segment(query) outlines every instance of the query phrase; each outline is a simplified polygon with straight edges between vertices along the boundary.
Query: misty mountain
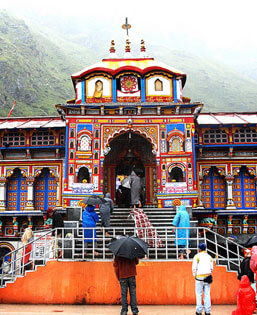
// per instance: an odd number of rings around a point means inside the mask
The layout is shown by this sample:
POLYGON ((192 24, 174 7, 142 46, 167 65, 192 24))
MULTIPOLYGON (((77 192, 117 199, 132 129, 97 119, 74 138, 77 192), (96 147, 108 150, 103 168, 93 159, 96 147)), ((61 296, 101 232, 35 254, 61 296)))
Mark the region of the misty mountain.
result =
MULTIPOLYGON (((117 28, 115 33, 106 20, 98 24, 94 19, 80 20, 73 20, 49 17, 39 18, 41 17, 33 15, 26 17, 26 21, 12 17, 7 12, 0 12, 0 115, 7 116, 14 99, 17 103, 13 116, 36 115, 50 115, 56 113, 54 104, 63 102, 74 97, 74 91, 70 76, 74 73, 93 63, 98 62, 101 58, 108 57, 110 40, 115 39, 118 56, 123 56, 125 45, 124 34, 117 28)), ((255 111, 257 100, 257 82, 255 78, 256 72, 251 70, 250 66, 245 65, 245 72, 233 70, 232 63, 230 67, 223 64, 221 57, 219 62, 209 57, 207 51, 202 48, 202 55, 196 54, 189 50, 183 51, 181 40, 172 39, 172 44, 168 45, 171 41, 164 41, 165 45, 159 45, 155 44, 153 33, 153 42, 151 46, 151 34, 146 34, 146 48, 149 55, 188 74, 187 81, 184 91, 184 96, 190 97, 193 101, 202 101, 205 105, 205 111, 255 111)), ((139 55, 141 37, 134 37, 132 41, 132 52, 135 56, 139 55)), ((187 41, 190 46, 190 39, 183 39, 187 41)))

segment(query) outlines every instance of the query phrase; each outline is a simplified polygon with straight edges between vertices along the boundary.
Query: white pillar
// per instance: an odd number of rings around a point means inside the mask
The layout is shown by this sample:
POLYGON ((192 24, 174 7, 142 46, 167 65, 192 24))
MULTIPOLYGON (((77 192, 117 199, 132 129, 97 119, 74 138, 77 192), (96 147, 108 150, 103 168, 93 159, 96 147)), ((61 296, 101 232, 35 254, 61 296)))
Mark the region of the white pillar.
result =
POLYGON ((227 194, 227 198, 226 209, 236 209, 233 199, 233 185, 234 177, 230 175, 229 175, 225 177, 226 183, 227 194))
POLYGON ((34 184, 35 178, 33 177, 28 177, 27 180, 27 197, 25 210, 34 210, 34 184))
POLYGON ((6 211, 6 185, 7 179, 4 177, 0 177, 0 211, 6 211))

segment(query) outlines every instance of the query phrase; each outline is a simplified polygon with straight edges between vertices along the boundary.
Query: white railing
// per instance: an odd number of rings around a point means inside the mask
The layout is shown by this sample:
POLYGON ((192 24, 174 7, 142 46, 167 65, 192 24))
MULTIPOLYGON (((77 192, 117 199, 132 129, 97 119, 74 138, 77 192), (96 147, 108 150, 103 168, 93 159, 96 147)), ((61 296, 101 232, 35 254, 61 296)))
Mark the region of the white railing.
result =
MULTIPOLYGON (((175 238, 177 233, 172 233, 173 227, 140 228, 126 227, 117 227, 108 229, 108 236, 105 229, 97 228, 66 227, 61 229, 61 233, 56 236, 56 230, 37 232, 33 241, 9 253, 4 257, 4 261, 7 260, 2 266, 0 276, 0 286, 4 286, 6 281, 14 281, 17 276, 23 276, 26 270, 34 270, 36 265, 43 265, 50 260, 70 260, 74 261, 93 260, 113 260, 113 255, 109 250, 108 245, 112 239, 119 235, 138 235, 150 245, 145 260, 178 260, 184 253, 183 260, 191 260, 197 252, 199 244, 203 242, 207 245, 207 251, 216 261, 216 263, 226 265, 229 270, 238 270, 243 256, 243 247, 236 243, 204 227, 193 227, 187 228, 189 237, 184 239, 187 245, 181 249, 178 244, 180 239, 175 238), (84 234, 85 230, 96 231, 97 236, 85 239, 84 234), (26 246, 31 245, 31 252, 27 253, 29 257, 27 262, 23 261, 26 255, 26 246)), ((185 228, 175 228, 177 231, 185 228)))

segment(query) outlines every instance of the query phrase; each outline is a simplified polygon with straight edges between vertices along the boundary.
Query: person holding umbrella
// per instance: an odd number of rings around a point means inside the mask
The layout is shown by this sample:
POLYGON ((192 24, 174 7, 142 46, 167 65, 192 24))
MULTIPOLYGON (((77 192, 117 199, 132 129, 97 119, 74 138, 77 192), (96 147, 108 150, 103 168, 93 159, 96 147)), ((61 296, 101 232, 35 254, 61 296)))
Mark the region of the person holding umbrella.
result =
POLYGON ((119 280, 121 292, 121 305, 122 303, 121 315, 127 315, 128 310, 128 306, 127 295, 129 288, 130 300, 130 304, 133 315, 137 315, 139 311, 137 306, 136 287, 136 274, 137 276, 136 266, 139 262, 139 258, 143 258, 147 252, 148 246, 143 240, 133 236, 120 236, 115 239, 113 239, 109 245, 109 249, 113 252, 115 256, 113 265, 117 279, 119 280))

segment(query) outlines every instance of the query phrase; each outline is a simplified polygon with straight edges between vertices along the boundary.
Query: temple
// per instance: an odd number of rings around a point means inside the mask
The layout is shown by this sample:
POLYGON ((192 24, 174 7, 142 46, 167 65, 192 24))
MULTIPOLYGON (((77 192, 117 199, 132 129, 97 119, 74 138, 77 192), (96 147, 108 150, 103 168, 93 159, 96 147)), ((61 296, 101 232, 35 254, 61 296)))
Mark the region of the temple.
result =
POLYGON ((204 105, 200 102, 194 102, 188 97, 182 96, 187 77, 185 73, 152 58, 147 55, 143 39, 137 56, 133 56, 130 47, 130 40, 127 38, 123 57, 117 56, 114 41, 111 41, 109 56, 95 64, 85 68, 71 76, 74 87, 75 97, 64 104, 55 105, 59 116, 47 117, 0 118, 0 131, 1 137, 0 154, 0 245, 13 250, 20 234, 22 223, 27 221, 36 231, 46 227, 46 212, 48 208, 57 208, 64 213, 66 207, 76 207, 85 196, 95 194, 102 196, 108 191, 118 207, 116 196, 116 179, 128 176, 134 168, 140 170, 145 180, 144 208, 172 208, 182 204, 190 208, 199 225, 213 226, 218 233, 235 235, 256 233, 256 211, 257 113, 201 113, 204 105))

